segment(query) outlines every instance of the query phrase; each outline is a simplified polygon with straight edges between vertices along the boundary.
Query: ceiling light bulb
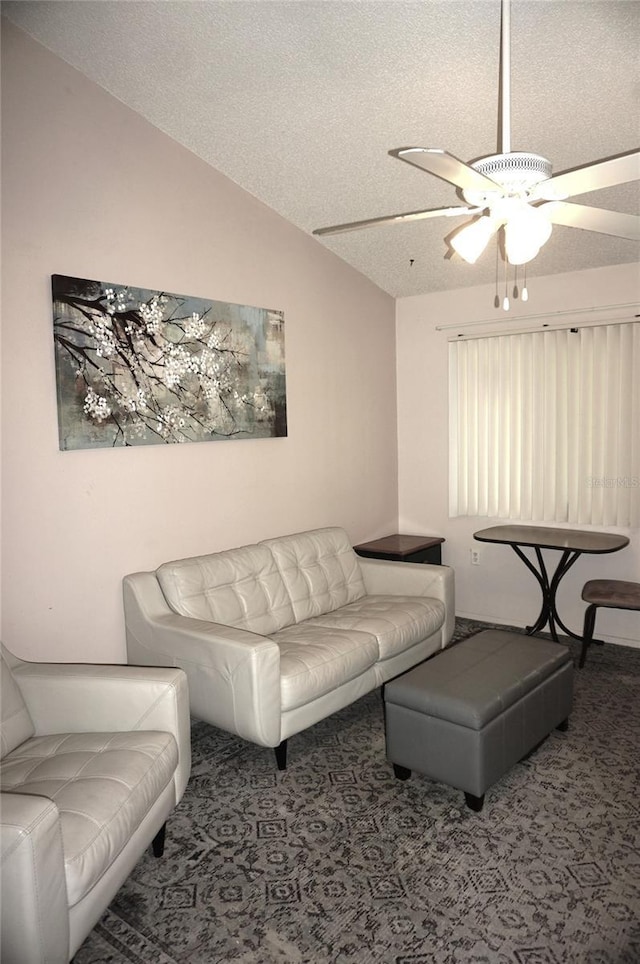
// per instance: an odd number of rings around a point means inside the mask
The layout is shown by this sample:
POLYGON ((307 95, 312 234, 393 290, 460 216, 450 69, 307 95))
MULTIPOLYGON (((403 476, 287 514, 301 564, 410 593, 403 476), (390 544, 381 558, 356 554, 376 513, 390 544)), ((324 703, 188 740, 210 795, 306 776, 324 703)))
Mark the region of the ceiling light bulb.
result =
POLYGON ((505 249, 509 263, 516 265, 526 263, 532 260, 550 237, 552 229, 552 225, 542 213, 527 203, 523 203, 509 217, 505 225, 505 249))
POLYGON ((453 235, 450 243, 454 250, 466 261, 471 264, 475 263, 486 247, 496 228, 495 220, 486 216, 482 216, 464 226, 453 235))

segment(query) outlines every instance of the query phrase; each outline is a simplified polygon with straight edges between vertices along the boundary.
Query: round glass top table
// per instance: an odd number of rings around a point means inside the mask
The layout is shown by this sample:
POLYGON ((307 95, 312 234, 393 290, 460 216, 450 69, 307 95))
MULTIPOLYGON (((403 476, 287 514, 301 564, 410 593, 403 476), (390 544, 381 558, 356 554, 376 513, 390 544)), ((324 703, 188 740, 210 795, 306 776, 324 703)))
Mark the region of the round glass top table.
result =
POLYGON ((581 635, 572 632, 561 620, 556 607, 556 596, 560 582, 570 568, 583 553, 600 554, 615 552, 630 544, 626 536, 611 533, 540 526, 514 525, 496 525, 474 532, 474 537, 477 541, 509 545, 533 574, 539 583, 542 594, 541 610, 535 622, 526 628, 527 634, 532 635, 539 632, 548 624, 552 638, 558 642, 557 625, 569 636, 581 640, 581 635), (557 550, 562 553, 550 578, 542 554, 543 549, 557 550), (533 548, 535 555, 535 562, 524 553, 523 548, 533 548))

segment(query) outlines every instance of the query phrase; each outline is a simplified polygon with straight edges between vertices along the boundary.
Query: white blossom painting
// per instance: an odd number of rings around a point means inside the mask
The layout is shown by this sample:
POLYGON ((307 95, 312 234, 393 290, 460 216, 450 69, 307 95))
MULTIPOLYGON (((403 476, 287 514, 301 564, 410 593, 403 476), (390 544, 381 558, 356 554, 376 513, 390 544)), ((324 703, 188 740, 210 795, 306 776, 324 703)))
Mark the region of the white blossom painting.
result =
POLYGON ((152 444, 279 437, 287 435, 283 312, 220 302, 105 282, 52 275, 53 316, 60 448, 64 450, 152 444))

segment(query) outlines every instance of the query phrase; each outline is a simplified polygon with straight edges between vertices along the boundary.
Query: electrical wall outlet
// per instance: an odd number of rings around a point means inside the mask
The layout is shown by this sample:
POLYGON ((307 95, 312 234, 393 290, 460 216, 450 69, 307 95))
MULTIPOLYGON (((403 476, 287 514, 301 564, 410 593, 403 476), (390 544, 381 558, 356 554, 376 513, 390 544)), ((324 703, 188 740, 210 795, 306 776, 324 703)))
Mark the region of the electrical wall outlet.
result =
POLYGON ((480 549, 476 548, 470 548, 470 561, 472 565, 481 565, 481 554, 480 549))

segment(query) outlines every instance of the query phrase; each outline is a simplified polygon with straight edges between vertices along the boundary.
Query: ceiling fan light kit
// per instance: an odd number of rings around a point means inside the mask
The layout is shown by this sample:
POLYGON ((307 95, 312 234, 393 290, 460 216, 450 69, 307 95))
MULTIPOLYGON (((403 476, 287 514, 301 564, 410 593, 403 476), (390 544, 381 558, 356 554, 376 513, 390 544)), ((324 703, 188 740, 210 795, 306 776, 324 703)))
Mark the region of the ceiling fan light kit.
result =
POLYGON ((450 238, 449 242, 454 251, 469 264, 474 264, 483 252, 496 230, 496 226, 491 218, 481 217, 458 229, 450 238))
POLYGON ((476 206, 485 205, 489 210, 489 217, 482 218, 479 223, 487 222, 485 242, 472 259, 464 254, 465 245, 460 243, 461 236, 475 228, 473 223, 464 228, 450 242, 455 251, 470 263, 474 263, 485 248, 491 236, 500 226, 504 225, 505 253, 508 262, 513 265, 522 265, 534 259, 551 235, 552 225, 538 209, 529 204, 529 195, 532 188, 549 179, 552 173, 551 162, 542 156, 523 152, 511 152, 485 157, 469 166, 488 177, 496 184, 493 189, 483 191, 463 190, 463 197, 468 203, 476 206))
POLYGON ((521 201, 506 222, 505 227, 505 249, 508 261, 513 265, 523 265, 534 259, 542 246, 549 240, 552 230, 552 225, 539 210, 521 201))
POLYGON ((466 163, 442 149, 411 147, 391 150, 391 155, 453 185, 466 204, 451 208, 429 209, 375 218, 317 229, 313 233, 317 235, 327 235, 392 223, 399 223, 443 216, 467 216, 473 218, 444 239, 451 249, 471 265, 476 262, 493 236, 504 241, 499 247, 506 264, 523 265, 533 260, 550 237, 554 224, 640 241, 640 216, 566 202, 566 198, 640 179, 640 148, 553 175, 551 161, 532 152, 511 152, 510 145, 510 0, 501 0, 500 61, 499 99, 501 107, 501 152, 466 163))

